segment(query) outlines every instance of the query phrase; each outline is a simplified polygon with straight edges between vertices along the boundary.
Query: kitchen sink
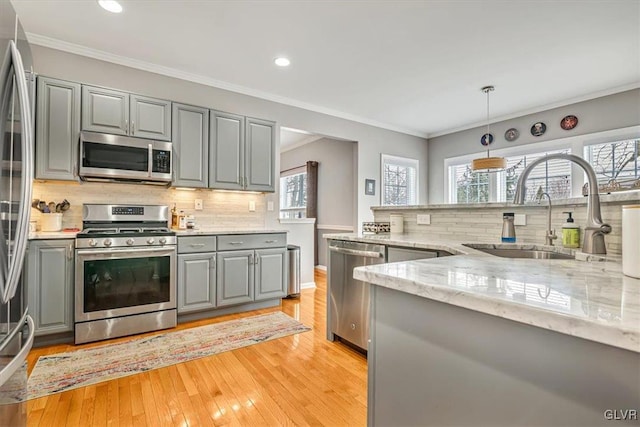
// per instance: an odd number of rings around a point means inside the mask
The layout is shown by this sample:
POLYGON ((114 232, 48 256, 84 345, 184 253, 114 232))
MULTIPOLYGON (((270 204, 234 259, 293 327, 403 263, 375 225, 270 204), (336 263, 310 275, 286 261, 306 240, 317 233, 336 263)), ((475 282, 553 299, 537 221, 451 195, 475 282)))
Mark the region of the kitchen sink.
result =
POLYGON ((557 252, 551 250, 537 249, 513 248, 501 248, 489 247, 489 245, 477 244, 466 244, 462 245, 499 257, 508 258, 542 259, 576 259, 573 255, 557 252))

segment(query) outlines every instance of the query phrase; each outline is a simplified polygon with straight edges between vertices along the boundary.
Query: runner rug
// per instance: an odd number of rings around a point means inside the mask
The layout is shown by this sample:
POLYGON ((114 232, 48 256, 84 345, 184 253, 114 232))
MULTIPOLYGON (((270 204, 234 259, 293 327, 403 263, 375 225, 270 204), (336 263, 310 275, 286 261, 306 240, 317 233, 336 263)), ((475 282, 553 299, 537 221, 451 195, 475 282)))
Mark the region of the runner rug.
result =
POLYGON ((40 357, 28 379, 28 390, 27 399, 33 399, 57 393, 196 359, 274 339, 311 330, 311 329, 280 311, 267 314, 244 318, 142 338, 120 343, 40 357))

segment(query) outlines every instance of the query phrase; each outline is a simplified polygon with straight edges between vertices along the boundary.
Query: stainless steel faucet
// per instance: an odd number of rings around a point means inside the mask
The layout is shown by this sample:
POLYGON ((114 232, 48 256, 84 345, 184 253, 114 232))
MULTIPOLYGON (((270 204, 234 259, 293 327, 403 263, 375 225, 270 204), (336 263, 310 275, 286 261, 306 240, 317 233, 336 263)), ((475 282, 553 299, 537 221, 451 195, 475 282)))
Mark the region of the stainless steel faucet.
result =
POLYGON ((552 208, 552 204, 550 195, 542 190, 540 186, 536 195, 537 203, 540 204, 544 196, 546 196, 548 200, 548 210, 547 225, 547 229, 545 233, 545 244, 552 246, 555 239, 557 239, 557 236, 555 232, 551 227, 552 208))
POLYGON ((604 235, 611 232, 611 225, 602 222, 597 180, 595 172, 589 163, 580 157, 570 154, 557 153, 544 156, 534 161, 526 167, 520 176, 516 188, 516 193, 514 199, 514 203, 523 205, 526 191, 525 184, 529 174, 535 166, 548 160, 559 159, 568 160, 575 163, 583 169, 587 175, 589 186, 589 192, 587 202, 587 223, 585 229, 582 251, 586 253, 595 254, 606 254, 606 248, 604 239, 604 235))

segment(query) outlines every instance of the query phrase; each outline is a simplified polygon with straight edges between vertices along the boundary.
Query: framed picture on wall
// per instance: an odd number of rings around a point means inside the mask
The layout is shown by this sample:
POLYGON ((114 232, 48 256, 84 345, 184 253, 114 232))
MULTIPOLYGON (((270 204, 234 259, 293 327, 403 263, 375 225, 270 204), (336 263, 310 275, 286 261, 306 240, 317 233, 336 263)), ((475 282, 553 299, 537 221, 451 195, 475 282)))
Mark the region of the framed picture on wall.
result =
POLYGON ((375 180, 373 179, 365 179, 365 195, 375 195, 375 180))

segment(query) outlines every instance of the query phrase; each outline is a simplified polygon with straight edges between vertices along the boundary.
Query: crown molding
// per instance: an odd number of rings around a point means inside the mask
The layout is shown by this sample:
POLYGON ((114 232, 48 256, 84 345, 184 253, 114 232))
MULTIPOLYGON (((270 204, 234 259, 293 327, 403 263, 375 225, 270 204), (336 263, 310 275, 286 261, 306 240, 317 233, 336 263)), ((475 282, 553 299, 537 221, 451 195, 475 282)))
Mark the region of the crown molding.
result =
POLYGON ((110 53, 34 33, 26 32, 29 43, 86 57, 158 74, 230 91, 287 105, 339 118, 359 123, 426 139, 429 134, 412 129, 409 129, 324 107, 243 86, 222 81, 201 75, 187 72, 177 69, 110 53))
MULTIPOLYGON (((497 123, 503 121, 521 117, 532 114, 536 114, 545 111, 566 106, 577 103, 619 93, 640 88, 640 81, 633 83, 595 92, 577 97, 528 109, 505 115, 491 118, 491 124, 497 123)), ((486 126, 486 120, 429 134, 429 139, 479 127, 486 126)))

